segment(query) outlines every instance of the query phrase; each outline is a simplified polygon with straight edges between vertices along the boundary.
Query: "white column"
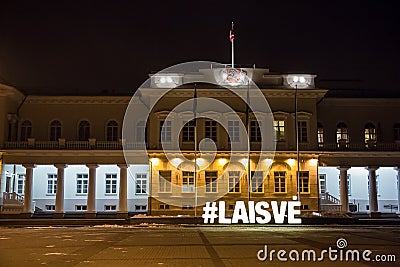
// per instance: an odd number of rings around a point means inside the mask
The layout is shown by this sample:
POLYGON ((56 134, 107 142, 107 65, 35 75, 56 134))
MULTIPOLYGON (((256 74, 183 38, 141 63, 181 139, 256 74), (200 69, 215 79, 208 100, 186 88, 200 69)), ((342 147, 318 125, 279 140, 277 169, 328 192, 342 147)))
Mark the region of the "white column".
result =
POLYGON ((128 165, 126 164, 118 164, 119 169, 120 167, 120 172, 119 191, 119 207, 118 212, 121 213, 128 213, 127 206, 127 171, 128 165))
POLYGON ((24 202, 23 213, 30 213, 34 212, 31 210, 33 209, 32 205, 33 185, 33 168, 35 168, 37 166, 33 164, 24 164, 23 166, 25 167, 26 171, 25 181, 24 196, 24 202))
POLYGON ((398 208, 397 213, 400 214, 400 165, 399 167, 395 167, 395 170, 398 172, 397 177, 397 187, 398 203, 398 208))
POLYGON ((369 171, 369 205, 370 211, 371 213, 376 212, 378 212, 378 204, 377 195, 376 176, 376 170, 380 167, 373 166, 369 166, 365 168, 369 171))
POLYGON ((57 164, 53 165, 57 168, 57 181, 56 198, 56 202, 55 213, 64 213, 64 171, 67 166, 64 164, 57 164))
POLYGON ((341 166, 337 168, 340 170, 340 197, 341 211, 344 212, 349 212, 348 193, 348 189, 347 172, 350 167, 348 166, 341 166))
POLYGON ((99 166, 96 164, 87 164, 87 166, 89 169, 89 184, 88 188, 87 207, 87 213, 96 213, 96 168, 99 166))

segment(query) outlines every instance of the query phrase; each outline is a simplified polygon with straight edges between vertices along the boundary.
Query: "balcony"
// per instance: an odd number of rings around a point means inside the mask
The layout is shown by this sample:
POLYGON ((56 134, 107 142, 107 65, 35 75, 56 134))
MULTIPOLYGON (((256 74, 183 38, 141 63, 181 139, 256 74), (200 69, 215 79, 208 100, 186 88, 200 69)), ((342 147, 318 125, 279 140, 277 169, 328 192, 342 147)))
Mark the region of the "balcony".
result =
MULTIPOLYGON (((95 139, 89 139, 89 141, 67 141, 64 139, 60 139, 57 141, 36 141, 33 139, 26 141, 9 141, 5 142, 4 149, 27 150, 85 150, 122 150, 122 140, 118 141, 98 141, 95 139)), ((129 150, 135 150, 144 149, 144 144, 136 142, 125 142, 125 148, 129 150)))
POLYGON ((370 143, 366 144, 360 143, 346 143, 345 145, 336 143, 331 143, 319 144, 319 150, 326 151, 400 151, 400 143, 396 142, 397 143, 382 143, 376 142, 378 143, 370 143))

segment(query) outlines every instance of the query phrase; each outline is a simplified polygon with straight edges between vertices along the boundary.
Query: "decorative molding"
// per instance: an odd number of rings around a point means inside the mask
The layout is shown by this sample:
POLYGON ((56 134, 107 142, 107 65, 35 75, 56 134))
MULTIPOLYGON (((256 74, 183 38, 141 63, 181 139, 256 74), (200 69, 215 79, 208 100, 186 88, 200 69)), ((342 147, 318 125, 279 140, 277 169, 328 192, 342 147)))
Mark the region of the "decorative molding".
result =
POLYGON ((122 104, 126 105, 129 104, 131 97, 129 96, 28 96, 26 102, 32 104, 122 104))

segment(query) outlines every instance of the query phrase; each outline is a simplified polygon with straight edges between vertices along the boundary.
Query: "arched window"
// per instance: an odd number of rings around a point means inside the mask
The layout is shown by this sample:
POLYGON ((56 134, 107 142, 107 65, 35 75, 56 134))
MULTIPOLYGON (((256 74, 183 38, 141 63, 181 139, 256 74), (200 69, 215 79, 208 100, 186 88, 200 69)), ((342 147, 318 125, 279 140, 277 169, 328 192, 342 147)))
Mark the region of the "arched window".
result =
POLYGON ((396 123, 396 125, 395 123, 393 129, 394 131, 394 140, 396 141, 400 141, 400 123, 396 123))
POLYGON ((347 145, 349 142, 349 137, 348 128, 346 124, 342 122, 337 124, 337 130, 336 134, 337 138, 337 143, 339 144, 343 143, 347 145))
POLYGON ((31 138, 32 130, 32 125, 30 121, 28 120, 24 120, 21 125, 20 140, 23 141, 27 141, 28 138, 31 138))
POLYGON ((144 121, 139 121, 136 125, 136 141, 139 142, 144 142, 146 139, 146 126, 144 121))
POLYGON ((50 125, 50 141, 58 141, 59 138, 61 138, 62 126, 61 122, 57 120, 53 120, 50 125))
POLYGON ((88 121, 84 120, 80 122, 78 128, 78 137, 79 141, 87 141, 90 137, 90 123, 88 121))
POLYGON ((106 130, 106 140, 109 141, 117 141, 118 139, 118 123, 116 121, 112 120, 107 123, 106 130))
POLYGON ((365 126, 364 132, 365 138, 365 143, 376 142, 377 140, 376 128, 374 124, 370 123, 367 123, 365 126))
POLYGON ((319 147, 323 147, 324 145, 324 129, 321 123, 317 123, 317 135, 318 145, 319 147))

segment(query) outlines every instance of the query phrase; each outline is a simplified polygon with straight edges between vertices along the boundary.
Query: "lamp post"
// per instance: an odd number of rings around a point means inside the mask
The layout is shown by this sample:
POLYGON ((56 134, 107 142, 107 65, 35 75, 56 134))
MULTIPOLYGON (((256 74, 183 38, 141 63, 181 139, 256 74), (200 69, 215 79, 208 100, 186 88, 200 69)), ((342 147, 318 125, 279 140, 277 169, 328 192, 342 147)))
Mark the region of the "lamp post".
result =
POLYGON ((298 87, 304 88, 309 86, 309 83, 307 82, 305 77, 300 75, 288 75, 288 83, 292 88, 294 87, 295 88, 294 103, 295 114, 294 118, 295 128, 295 135, 296 155, 297 167, 296 171, 297 191, 297 198, 299 202, 300 200, 300 163, 299 158, 300 160, 299 149, 299 137, 298 116, 297 117, 298 110, 298 98, 297 100, 298 87))

